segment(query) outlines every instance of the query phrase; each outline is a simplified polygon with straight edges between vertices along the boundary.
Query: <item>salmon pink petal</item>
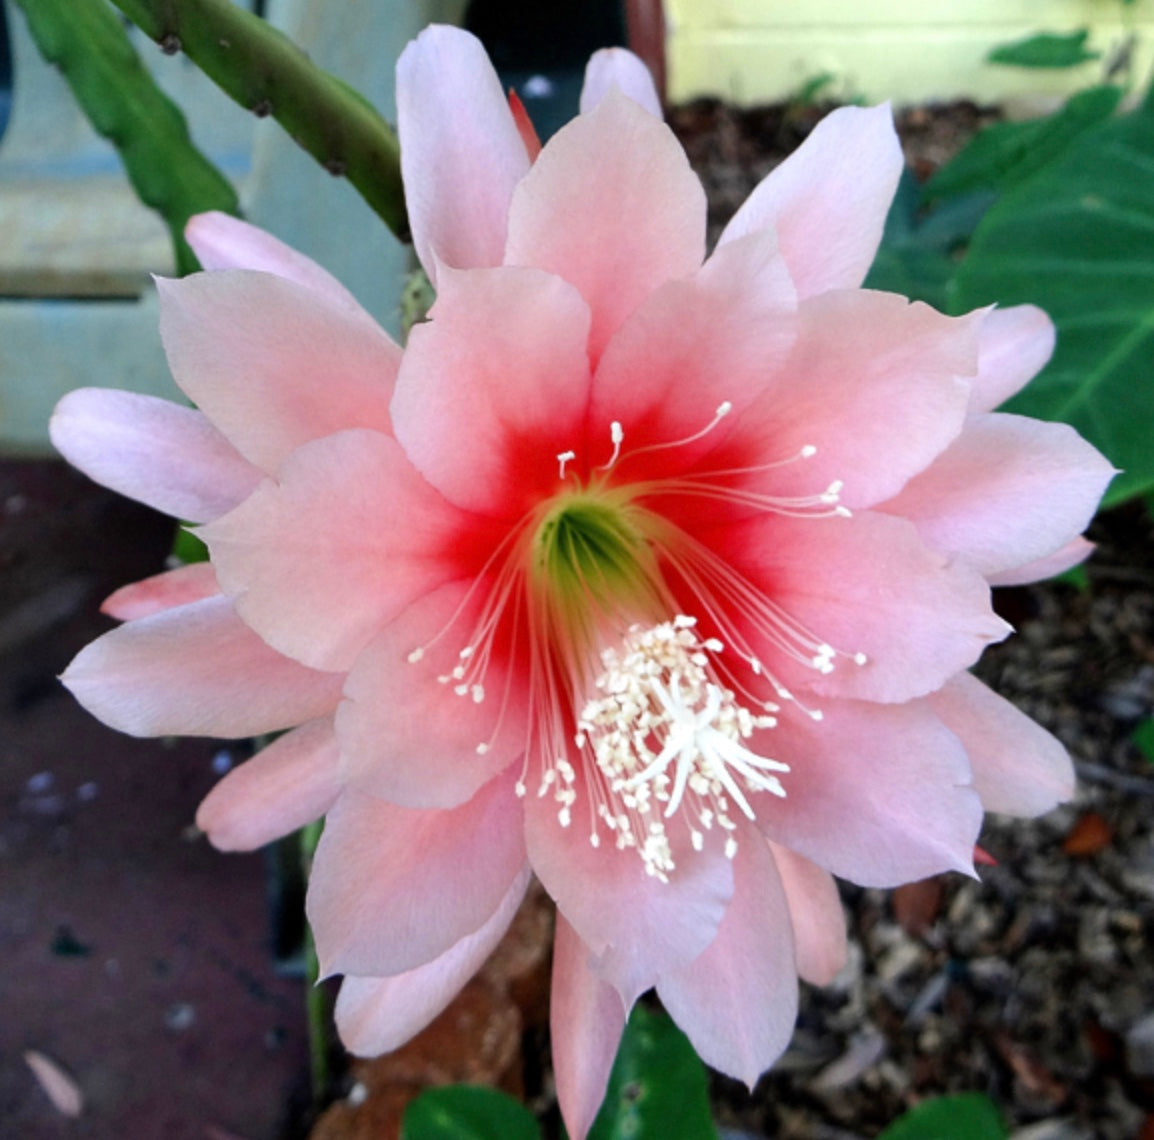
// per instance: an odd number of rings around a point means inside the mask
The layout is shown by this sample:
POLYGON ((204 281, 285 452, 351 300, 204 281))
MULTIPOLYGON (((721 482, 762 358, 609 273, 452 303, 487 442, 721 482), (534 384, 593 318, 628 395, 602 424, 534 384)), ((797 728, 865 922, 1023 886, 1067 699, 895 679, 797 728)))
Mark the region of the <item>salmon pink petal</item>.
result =
POLYGON ((973 380, 971 412, 989 412, 1013 396, 1042 369, 1052 354, 1055 341, 1055 329, 1049 318, 1042 310, 1030 305, 1021 305, 1006 309, 989 311, 984 317, 980 332, 980 362, 978 376, 973 380))
POLYGON ((512 190, 529 168, 529 159, 505 97, 502 86, 478 39, 458 29, 435 26, 427 28, 402 54, 397 67, 397 114, 406 202, 415 249, 429 277, 439 289, 440 263, 459 268, 489 267, 501 264, 512 190))
POLYGON ((792 850, 771 842, 770 847, 788 901, 798 973, 802 979, 816 985, 828 985, 846 964, 848 950, 846 920, 836 883, 828 872, 792 850))
POLYGON ((210 211, 192 217, 185 228, 185 237, 205 270, 247 269, 270 273, 294 282, 362 316, 364 311, 351 293, 333 276, 311 259, 298 252, 260 228, 219 211, 210 211))
POLYGON ((83 706, 111 727, 136 736, 199 735, 239 738, 272 732, 334 711, 340 695, 342 676, 314 671, 275 652, 238 618, 229 599, 214 597, 133 621, 95 640, 78 654, 61 678, 83 706))
POLYGON ((670 836, 677 868, 666 884, 649 875, 635 850, 620 850, 605 841, 595 848, 590 842, 588 819, 576 818, 569 827, 561 826, 553 797, 540 797, 532 786, 524 799, 526 836, 532 867, 563 915, 596 957, 592 969, 618 992, 627 1008, 664 973, 697 957, 713 939, 733 892, 732 864, 716 849, 694 854, 686 841, 678 852, 677 836, 670 836))
POLYGON ((120 621, 132 620, 218 595, 220 591, 215 572, 210 563, 204 562, 182 566, 123 587, 112 594, 101 604, 101 612, 120 621))
POLYGON ((59 402, 49 425, 53 444, 67 460, 98 483, 173 516, 201 523, 226 512, 243 500, 259 482, 260 472, 245 460, 200 412, 151 396, 122 391, 89 388, 72 391, 59 402))
POLYGON ((1078 536, 1049 556, 1018 566, 1012 569, 991 574, 987 578, 992 586, 1012 586, 1030 583, 1046 579, 1062 573, 1084 562, 1094 550, 1094 544, 1078 536))
POLYGON ((928 699, 938 716, 961 740, 969 756, 974 785, 986 810, 1024 817, 1035 817, 1072 798, 1075 784, 1074 768, 1064 747, 1052 735, 972 675, 962 673, 928 699))
POLYGON ((305 442, 348 428, 367 427, 389 433, 388 405, 401 355, 399 347, 362 311, 355 312, 293 281, 267 273, 233 270, 158 281, 161 305, 161 333, 175 381, 245 457, 266 472, 274 475, 287 454, 305 442))
POLYGON ((734 859, 734 895, 714 940, 697 959, 664 973, 657 986, 658 995, 676 1022, 684 1029, 699 1056, 713 1068, 744 1081, 751 1089, 760 1075, 782 1054, 792 1037, 798 1006, 797 975, 788 901, 771 852, 754 830, 745 828, 734 859))
POLYGON ((337 749, 331 716, 309 722, 282 736, 224 776, 198 808, 196 823, 214 845, 221 851, 251 851, 283 837, 320 818, 332 806, 341 790, 337 749))
POLYGON ((594 364, 616 330, 645 297, 665 281, 688 276, 701 265, 705 252, 705 195, 675 137, 666 126, 618 90, 612 90, 587 114, 578 116, 552 138, 515 191, 510 212, 506 264, 540 267, 576 285, 593 312, 588 351, 594 364))
POLYGON ((626 1022, 626 1008, 616 990, 604 982, 590 967, 590 951, 563 916, 559 913, 556 920, 550 1011, 553 1069, 559 1104, 568 1134, 575 1140, 583 1140, 592 1126, 604 1098, 616 1053, 626 1022))
POLYGON ((663 116, 660 99, 650 72, 642 60, 631 52, 621 48, 604 48, 594 53, 588 61, 579 105, 580 113, 589 113, 614 87, 660 120, 663 116))
POLYGON ((508 647, 501 645, 480 681, 467 676, 455 680, 451 674, 464 660, 459 653, 479 621, 482 599, 467 596, 468 584, 457 582, 424 596, 395 618, 365 650, 350 673, 337 719, 345 780, 359 790, 409 808, 456 807, 520 755, 525 746, 527 710, 524 691, 502 659, 508 647), (436 726, 436 747, 430 747, 430 726, 436 726), (462 636, 444 635, 447 629, 459 629, 462 636))
POLYGON ((350 789, 342 795, 327 816, 325 829, 317 848, 309 885, 307 913, 316 939, 322 974, 345 973, 361 976, 395 975, 423 966, 450 950, 459 940, 479 930, 493 915, 526 864, 520 806, 510 776, 493 779, 468 803, 450 811, 421 811, 403 808, 350 789))
POLYGON ((964 748, 956 736, 943 725, 925 700, 894 706, 848 701, 829 701, 822 705, 823 719, 818 723, 786 707, 776 727, 755 739, 763 754, 790 764, 790 772, 782 776, 786 797, 757 796, 758 822, 769 839, 803 855, 831 873, 864 886, 893 886, 951 869, 972 873, 972 855, 983 815, 980 799, 969 785, 970 771, 964 748))
POLYGON ((871 265, 882 236, 884 225, 904 164, 889 105, 870 108, 845 107, 832 112, 816 126, 805 142, 762 181, 733 217, 720 238, 722 244, 760 229, 774 227, 800 296, 807 297, 827 290, 859 287, 871 265))
POLYGON ((1047 557, 1065 546, 1070 537, 1086 527, 1116 470, 1070 426, 998 413, 971 416, 963 433, 930 468, 913 479, 883 510, 910 518, 927 544, 942 552, 964 558, 987 577, 1047 557))
POLYGON ((373 431, 354 429, 313 441, 297 449, 285 462, 278 481, 266 480, 241 507, 197 532, 209 546, 222 589, 235 599, 239 615, 275 649, 314 668, 346 671, 381 628, 413 598, 460 572, 453 544, 461 528, 460 512, 430 487, 410 465, 395 440, 373 431))
POLYGON ((586 344, 590 312, 575 289, 559 278, 534 269, 507 269, 442 272, 438 298, 428 321, 412 329, 392 406, 395 433, 413 464, 451 501, 470 511, 514 519, 559 487, 558 454, 580 443, 590 382, 586 344))
POLYGON ((396 975, 385 977, 345 977, 335 1007, 335 1020, 344 1046, 356 1056, 375 1056, 395 1050, 430 1024, 447 1006, 496 948, 517 912, 530 878, 526 867, 515 878, 493 913, 475 932, 466 935, 435 960, 396 975))

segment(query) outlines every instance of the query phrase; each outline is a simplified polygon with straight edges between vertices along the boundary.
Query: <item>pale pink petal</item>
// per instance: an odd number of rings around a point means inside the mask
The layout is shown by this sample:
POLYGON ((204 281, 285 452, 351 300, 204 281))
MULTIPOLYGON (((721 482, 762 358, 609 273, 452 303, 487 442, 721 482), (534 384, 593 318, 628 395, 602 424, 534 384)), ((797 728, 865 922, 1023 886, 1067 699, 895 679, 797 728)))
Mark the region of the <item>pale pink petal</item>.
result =
POLYGON ((626 1022, 626 1008, 616 990, 600 979, 590 966, 590 951, 562 915, 557 914, 550 1005, 552 1059, 557 1096, 566 1128, 572 1140, 584 1140, 596 1117, 605 1095, 616 1053, 626 1022))
POLYGON ((397 114, 406 202, 415 249, 430 279, 439 287, 439 263, 459 268, 494 266, 502 262, 509 202, 515 186, 529 168, 529 159, 498 78, 481 44, 470 34, 452 27, 430 26, 404 50, 397 66, 397 114))
POLYGON ((61 679, 85 708, 109 726, 135 736, 200 735, 240 738, 279 730, 333 712, 339 699, 343 676, 311 670, 275 652, 238 618, 230 600, 214 597, 127 623, 86 646, 71 663, 61 679))
POLYGON ((317 820, 332 806, 340 792, 339 757, 331 716, 309 722, 282 736, 228 773, 213 789, 198 808, 196 823, 217 849, 224 851, 248 851, 257 849, 317 820))
POLYGON ((647 294, 669 279, 688 276, 700 266, 704 257, 705 195, 678 142, 666 126, 619 91, 611 90, 590 113, 578 116, 553 137, 515 191, 510 212, 506 264, 540 267, 568 280, 580 290, 593 313, 589 345, 591 359, 596 362, 610 337, 647 294))
POLYGON ((396 435, 415 466, 449 499, 463 508, 498 517, 515 518, 561 487, 557 455, 580 444, 590 380, 586 344, 589 310, 573 287, 556 277, 531 269, 444 271, 430 320, 413 328, 400 373, 392 409, 396 435))
POLYGON ((346 428, 367 427, 389 433, 388 405, 401 355, 399 347, 363 312, 356 312, 290 280, 265 273, 231 270, 157 281, 161 304, 161 333, 175 381, 244 456, 267 473, 275 474, 287 454, 304 443, 346 428))
POLYGON ((663 119, 663 111, 653 78, 643 60, 624 48, 612 47, 599 50, 590 57, 586 69, 579 107, 581 114, 589 113, 614 87, 658 119, 663 119))
POLYGON ((221 594, 211 563, 203 562, 179 567, 123 587, 104 600, 100 611, 120 621, 132 620, 221 594))
POLYGON ((698 456, 715 448, 784 362, 796 338, 793 289, 770 234, 760 234, 725 247, 690 278, 662 285, 630 316, 607 347, 595 374, 589 418, 589 452, 609 460, 612 422, 622 424, 625 444, 614 474, 624 482, 642 481, 648 476, 665 479, 688 467, 698 456), (701 434, 723 407, 729 409, 720 423, 694 443, 631 457, 637 447, 674 443, 701 434))
POLYGON ((337 718, 344 778, 359 790, 408 808, 454 807, 473 797, 475 791, 518 757, 525 748, 527 708, 523 682, 512 676, 505 663, 515 648, 501 639, 482 678, 451 678, 452 670, 465 661, 460 655, 477 626, 485 596, 483 588, 468 597, 469 582, 455 582, 421 598, 393 620, 359 657, 349 676, 337 718))
POLYGON ((687 834, 670 834, 676 867, 667 884, 647 874, 641 858, 635 850, 620 850, 603 834, 597 849, 590 842, 590 822, 585 811, 577 812, 569 827, 561 826, 554 798, 538 796, 536 782, 531 782, 524 800, 526 833, 532 867, 566 919, 596 957, 593 967, 599 976, 618 991, 627 1008, 669 968, 688 962, 702 952, 714 936, 733 891, 732 865, 715 845, 699 855, 691 852, 687 834))
POLYGON ((857 512, 851 517, 796 519, 771 516, 716 530, 705 536, 705 543, 740 572, 776 607, 811 635, 812 644, 803 650, 797 637, 787 637, 797 655, 786 654, 777 644, 785 627, 782 619, 751 605, 734 619, 759 660, 792 691, 828 696, 899 702, 931 692, 953 675, 973 664, 986 646, 1007 636, 1011 628, 991 610, 989 586, 978 572, 961 561, 952 562, 924 545, 909 522, 876 512, 857 512), (824 642, 838 651, 831 672, 823 673, 807 664, 815 647, 824 642), (857 664, 856 654, 865 654, 865 663, 857 664))
POLYGON ((247 462, 200 412, 155 397, 123 391, 89 388, 72 391, 58 403, 49 425, 52 443, 63 456, 96 482, 175 517, 200 522, 217 517, 241 502, 259 482, 260 472, 247 462))
POLYGON ((323 972, 378 976, 399 974, 431 962, 489 921, 526 863, 520 808, 511 776, 493 779, 468 803, 451 811, 406 809, 348 789, 329 812, 310 876, 307 908, 323 972))
POLYGON ((823 719, 817 723, 787 705, 776 727, 754 736, 754 751, 791 765, 780 778, 787 796, 756 795, 757 822, 771 841, 794 850, 835 875, 865 886, 893 886, 951 869, 971 873, 973 849, 982 821, 982 803, 970 785, 970 770, 961 741, 941 723, 926 700, 893 706, 830 700, 822 705, 823 719))
POLYGON ((1043 368, 1052 354, 1055 341, 1055 329, 1048 316, 1033 305, 1020 305, 1011 308, 990 311, 985 315, 980 332, 980 362, 978 376, 974 379, 970 411, 975 412, 990 411, 1014 395, 1043 368))
POLYGON ((734 859, 734 895, 715 938, 699 957, 662 975, 657 987, 658 995, 675 1022, 684 1030, 701 1059, 715 1069, 745 1082, 750 1089, 786 1048, 792 1036, 798 1010, 798 989, 789 906, 772 854, 753 828, 745 829, 734 859))
POLYGON ((859 287, 875 256, 903 166, 903 159, 888 105, 871 108, 841 107, 822 120, 800 147, 765 178, 736 213, 720 237, 721 244, 763 228, 776 228, 784 255, 800 295, 806 297, 831 289, 859 287))
POLYGON ((971 416, 962 435, 927 469, 880 509, 912 519, 925 543, 947 554, 964 558, 987 577, 1053 555, 1088 525, 1116 469, 1070 426, 999 413, 971 416))
POLYGON ((361 307, 354 297, 337 279, 315 262, 260 228, 219 211, 210 211, 192 217, 185 228, 185 237, 205 270, 247 269, 270 273, 288 279, 358 314, 362 313, 361 307))
MULTIPOLYGON (((278 481, 267 480, 236 510, 197 532, 209 546, 222 590, 235 599, 239 615, 274 648, 316 669, 347 670, 367 643, 414 597, 461 573, 467 545, 456 540, 462 528, 461 514, 419 476, 393 438, 368 430, 350 430, 302 445, 286 460, 278 481)), ((476 565, 481 536, 475 536, 472 565, 476 565)))
POLYGON ((372 1057, 399 1048, 433 1021, 484 963, 505 934, 523 898, 531 875, 525 867, 514 879, 492 915, 475 932, 465 935, 441 956, 428 963, 396 975, 384 977, 345 977, 334 1010, 338 1032, 346 1048, 354 1055, 372 1057))
POLYGON ((845 964, 848 952, 846 920, 837 886, 829 873, 790 849, 771 842, 770 847, 788 901, 798 973, 802 979, 816 985, 825 985, 831 982, 845 964))
POLYGON ((1056 738, 972 675, 962 673, 928 699, 938 716, 961 740, 968 753, 974 785, 986 810, 1024 817, 1038 816, 1073 797, 1075 781, 1074 769, 1065 748, 1056 738))
POLYGON ((991 574, 987 577, 992 586, 1014 586, 1043 580, 1064 572, 1082 563, 1088 558, 1095 548, 1094 544, 1081 537, 1077 537, 1049 556, 1018 566, 1012 569, 991 574))

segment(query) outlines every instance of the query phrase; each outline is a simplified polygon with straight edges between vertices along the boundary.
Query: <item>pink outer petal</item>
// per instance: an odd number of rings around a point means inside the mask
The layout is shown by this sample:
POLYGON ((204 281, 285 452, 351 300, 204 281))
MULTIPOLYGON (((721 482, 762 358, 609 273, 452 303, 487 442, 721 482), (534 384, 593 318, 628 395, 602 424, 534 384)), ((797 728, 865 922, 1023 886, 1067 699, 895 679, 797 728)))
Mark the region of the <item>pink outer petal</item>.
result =
POLYGON ((1042 580, 1064 572, 1085 561, 1095 549, 1094 544, 1078 536, 1053 554, 1009 570, 991 574, 988 579, 992 586, 1015 586, 1042 580))
POLYGON ((688 1036, 699 1056, 713 1068, 744 1081, 750 1088, 788 1046, 797 1017, 798 991, 789 905, 772 854, 754 830, 745 828, 734 861, 734 896, 715 938, 698 958, 661 976, 657 989, 665 1008, 688 1036))
POLYGON ((287 458, 278 483, 267 479, 240 508, 198 532, 210 548, 222 589, 235 599, 239 615, 276 649, 314 668, 346 671, 381 628, 416 596, 461 573, 461 560, 474 563, 479 553, 466 545, 483 537, 469 534, 467 521, 419 476, 394 439, 369 430, 352 430, 307 443, 287 458))
POLYGON ((227 774, 201 803, 195 822, 219 851, 252 851, 317 820, 333 805, 340 791, 339 756, 330 716, 309 722, 284 735, 227 774))
POLYGON ((1024 817, 1039 816, 1073 797, 1075 782, 1074 770, 1067 752, 1058 740, 1011 704, 970 674, 961 674, 928 699, 938 716, 961 740, 969 756, 974 785, 986 810, 1024 817))
POLYGON ((336 278, 316 263, 258 227, 218 211, 210 211, 192 217, 185 228, 185 237, 205 270, 247 269, 270 273, 294 282, 357 314, 363 314, 361 307, 354 297, 336 278))
POLYGON ((519 804, 511 776, 493 779, 467 804, 450 811, 414 811, 348 789, 328 814, 310 878, 307 911, 316 939, 322 974, 347 973, 362 976, 394 975, 428 964, 489 921, 526 863, 519 804))
POLYGON ((615 87, 659 120, 664 119, 661 104, 652 76, 643 61, 631 52, 621 48, 605 48, 594 53, 587 64, 579 109, 582 114, 589 113, 615 87))
POLYGON ((725 247, 689 279, 669 282, 652 293, 622 326, 605 351, 595 375, 590 413, 589 454, 610 453, 610 424, 618 420, 624 428, 623 457, 615 468, 624 482, 635 482, 647 477, 666 478, 689 466, 694 459, 718 446, 729 427, 764 389, 767 379, 780 370, 796 339, 793 288, 770 234, 760 234, 725 247), (698 434, 712 422, 722 404, 731 408, 726 418, 697 443, 629 458, 635 448, 672 443, 698 434))
POLYGON ((572 1140, 584 1140, 596 1117, 605 1095, 615 1056, 625 1026, 626 1009, 617 991, 600 979, 590 966, 590 951, 563 916, 558 913, 554 946, 551 1004, 551 1037, 554 1073, 558 1099, 566 1128, 572 1140))
POLYGON ((1089 523, 1115 470, 1103 456, 1067 425, 996 413, 971 416, 962 435, 929 469, 913 479, 898 496, 880 509, 912 519, 925 543, 947 554, 963 557, 987 577, 1049 556, 1060 550, 1089 523))
POLYGON ((120 621, 133 620, 219 595, 220 591, 212 565, 205 562, 183 566, 122 587, 107 598, 101 606, 101 612, 120 621))
POLYGON ((345 977, 335 1006, 335 1019, 342 1040, 348 1050, 357 1056, 375 1056, 397 1049, 422 1030, 442 1012, 497 946, 513 919, 524 895, 530 876, 526 867, 515 878, 494 912, 476 931, 465 936, 439 957, 424 965, 390 977, 345 977))
POLYGON ((336 714, 345 780, 357 789, 407 808, 449 808, 469 800, 479 788, 520 755, 526 741, 526 694, 515 687, 506 692, 506 664, 512 649, 500 641, 485 673, 483 701, 475 702, 471 677, 463 694, 455 693, 456 682, 440 683, 461 661, 459 654, 476 628, 485 592, 466 597, 469 582, 457 582, 424 596, 398 616, 362 654, 345 684, 345 698, 336 714), (419 661, 410 660, 413 652, 424 648, 419 661))
POLYGON ((796 519, 768 517, 707 533, 703 541, 816 640, 824 641, 842 653, 826 675, 777 649, 774 640, 782 625, 768 616, 760 619, 753 607, 732 616, 760 661, 792 690, 827 696, 899 702, 927 694, 976 661, 987 644, 1005 638, 1011 628, 991 610, 989 588, 979 573, 961 561, 953 562, 926 547, 908 521, 873 512, 859 512, 850 518, 796 519), (858 666, 852 656, 865 653, 867 662, 858 666))
POLYGON ((234 270, 192 275, 179 281, 159 280, 161 334, 175 381, 248 460, 273 475, 289 452, 306 442, 345 428, 368 427, 389 433, 388 405, 401 355, 399 347, 361 310, 354 311, 293 281, 267 273, 234 270))
POLYGON ((755 750, 790 765, 791 771, 781 776, 786 798, 757 795, 758 823, 771 841, 796 851, 833 874, 864 886, 893 886, 951 869, 971 873, 973 849, 982 821, 982 802, 969 784, 970 773, 965 751, 956 736, 939 721, 925 700, 892 707, 852 701, 828 701, 823 706, 823 721, 815 723, 787 706, 775 728, 755 737, 755 750))
POLYGON ((799 295, 805 297, 835 288, 856 288, 863 281, 878 248, 887 214, 904 164, 889 105, 866 109, 849 107, 836 110, 820 122, 800 148, 765 178, 741 207, 721 235, 722 244, 760 229, 775 227, 799 295))
POLYGON ((515 518, 560 487, 557 454, 580 445, 590 381, 586 344, 589 310, 575 289, 561 279, 533 269, 443 271, 431 320, 412 329, 392 406, 396 435, 413 463, 449 500, 466 509, 503 518, 515 518))
POLYGON ((595 973, 616 989, 627 1008, 666 971, 691 960, 705 949, 718 928, 733 891, 732 865, 715 846, 698 855, 691 852, 687 838, 671 830, 670 839, 677 865, 667 884, 647 875, 637 851, 617 849, 604 835, 597 849, 590 844, 589 821, 579 812, 570 827, 561 827, 553 797, 538 797, 536 782, 531 780, 525 804, 526 837, 532 867, 562 913, 595 956, 595 973))
POLYGON ((472 35, 455 28, 434 26, 426 29, 403 53, 397 65, 398 126, 407 208, 416 251, 430 279, 439 287, 439 263, 460 268, 500 265, 506 236, 506 221, 513 189, 529 168, 529 159, 499 81, 481 44, 472 35))
POLYGON ((513 194, 505 264, 535 266, 563 277, 578 288, 594 313, 588 349, 594 364, 616 329, 646 296, 666 280, 688 276, 700 266, 704 257, 705 195, 676 139, 664 124, 617 90, 611 90, 590 113, 578 116, 552 138, 513 194))
POLYGON ((848 951, 846 921, 836 883, 826 871, 797 853, 774 843, 769 843, 770 848, 788 900, 790 921, 793 931, 798 974, 804 980, 816 985, 828 985, 845 965, 848 951))
POLYGON ((61 678, 85 708, 111 727, 135 736, 200 735, 240 738, 275 731, 332 712, 339 699, 342 676, 314 671, 276 653, 240 621, 227 598, 214 597, 133 621, 95 640, 78 654, 61 678))
POLYGON ((1052 322, 1042 310, 1030 305, 1022 305, 1006 309, 989 311, 985 316, 980 331, 980 368, 973 384, 971 412, 990 411, 1014 395, 1043 368, 1052 354, 1055 341, 1055 332, 1052 322))
POLYGON ((200 412, 154 397, 122 391, 89 388, 72 391, 59 402, 49 425, 52 442, 65 458, 96 482, 175 517, 201 522, 217 517, 241 502, 259 482, 259 471, 252 467, 200 412))

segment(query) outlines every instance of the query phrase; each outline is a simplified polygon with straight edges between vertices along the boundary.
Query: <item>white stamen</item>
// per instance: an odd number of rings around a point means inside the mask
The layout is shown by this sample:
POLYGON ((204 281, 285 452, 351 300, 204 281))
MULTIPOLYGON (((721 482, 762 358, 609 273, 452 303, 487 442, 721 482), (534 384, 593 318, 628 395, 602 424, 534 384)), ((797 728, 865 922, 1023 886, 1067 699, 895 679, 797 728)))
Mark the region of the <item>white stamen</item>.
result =
POLYGON ((595 469, 599 471, 607 471, 613 468, 619 458, 624 437, 623 427, 619 421, 612 421, 610 427, 610 434, 613 451, 607 463, 595 469))
POLYGON ((565 477, 565 467, 567 463, 576 459, 576 453, 570 449, 561 453, 558 453, 556 457, 559 463, 559 478, 563 480, 565 477))

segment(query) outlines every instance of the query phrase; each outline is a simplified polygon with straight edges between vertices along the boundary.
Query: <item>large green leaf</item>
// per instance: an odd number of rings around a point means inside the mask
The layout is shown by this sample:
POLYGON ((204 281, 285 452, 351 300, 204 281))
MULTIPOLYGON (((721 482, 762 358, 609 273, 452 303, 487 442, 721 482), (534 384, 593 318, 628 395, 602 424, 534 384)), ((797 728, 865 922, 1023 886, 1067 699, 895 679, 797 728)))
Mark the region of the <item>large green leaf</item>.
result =
POLYGON ((1089 33, 1088 29, 1082 29, 1069 33, 1039 33, 1018 41, 996 47, 989 52, 987 58, 989 62, 1030 68, 1070 68, 1098 58, 1101 53, 1085 48, 1089 33))
POLYGON ((1008 1134, 996 1107, 987 1096, 976 1093, 965 1093, 939 1097, 924 1101, 895 1121, 879 1135, 878 1140, 1003 1140, 1008 1134))
POLYGON ((490 1088, 465 1085, 453 1085, 425 1091, 409 1104, 403 1118, 400 1140, 540 1140, 540 1131, 534 1115, 518 1101, 506 1094, 490 1088))
POLYGON ((1008 410, 1072 424, 1125 472, 1113 482, 1103 502, 1108 506, 1154 488, 1154 108, 1148 103, 1124 118, 1109 120, 1085 132, 1066 154, 1005 195, 988 212, 975 232, 970 251, 949 288, 950 308, 957 313, 990 303, 1033 302, 1049 312, 1059 331, 1054 358, 1041 375, 1007 405, 1008 410))

